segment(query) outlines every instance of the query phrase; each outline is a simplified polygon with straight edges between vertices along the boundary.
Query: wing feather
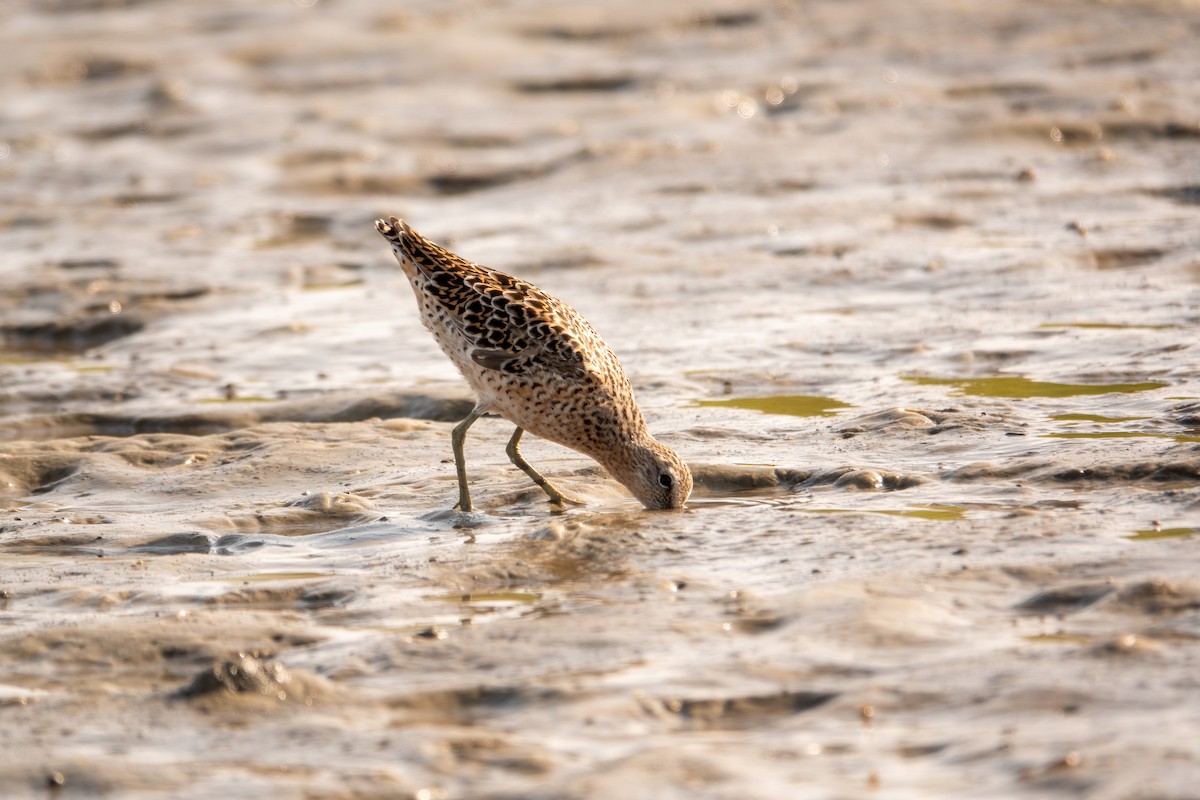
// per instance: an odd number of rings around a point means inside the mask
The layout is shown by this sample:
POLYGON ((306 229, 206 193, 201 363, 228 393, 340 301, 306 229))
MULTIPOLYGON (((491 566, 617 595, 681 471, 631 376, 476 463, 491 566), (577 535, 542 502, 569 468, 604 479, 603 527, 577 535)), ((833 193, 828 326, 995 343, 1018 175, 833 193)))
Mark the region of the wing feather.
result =
POLYGON ((585 346, 567 331, 592 328, 574 310, 531 284, 496 270, 467 261, 423 237, 404 222, 397 220, 394 225, 400 229, 399 243, 407 259, 420 277, 426 295, 447 310, 451 322, 472 347, 469 355, 473 362, 486 369, 516 374, 533 371, 575 377, 586 371, 585 346))

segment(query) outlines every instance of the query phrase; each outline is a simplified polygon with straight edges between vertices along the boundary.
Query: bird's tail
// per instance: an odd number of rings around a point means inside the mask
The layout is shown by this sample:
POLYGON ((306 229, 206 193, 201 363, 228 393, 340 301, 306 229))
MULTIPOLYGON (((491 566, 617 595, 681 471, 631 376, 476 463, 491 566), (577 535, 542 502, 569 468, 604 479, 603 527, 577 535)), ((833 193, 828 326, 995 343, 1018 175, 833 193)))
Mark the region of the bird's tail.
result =
POLYGON ((387 221, 380 219, 375 222, 376 229, 390 244, 395 255, 406 273, 416 270, 432 278, 432 273, 444 268, 448 263, 461 262, 460 258, 427 239, 410 227, 407 222, 391 215, 387 221))

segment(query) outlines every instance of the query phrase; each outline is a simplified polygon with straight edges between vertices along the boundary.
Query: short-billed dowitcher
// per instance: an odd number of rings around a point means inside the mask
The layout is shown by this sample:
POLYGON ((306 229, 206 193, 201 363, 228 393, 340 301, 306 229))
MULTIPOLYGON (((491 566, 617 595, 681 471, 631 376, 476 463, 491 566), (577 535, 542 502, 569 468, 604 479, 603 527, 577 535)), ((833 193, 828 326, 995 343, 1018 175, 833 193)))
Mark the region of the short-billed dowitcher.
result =
POLYGON ((524 430, 578 451, 596 460, 650 509, 682 508, 692 489, 691 471, 675 452, 651 436, 620 361, 590 324, 573 308, 525 281, 463 259, 423 237, 402 220, 391 216, 388 221, 376 220, 376 229, 386 238, 415 291, 421 319, 473 389, 478 402, 472 411, 453 431, 452 442, 459 485, 459 509, 472 511, 463 447, 467 430, 482 414, 495 413, 517 426, 507 446, 507 456, 557 503, 578 502, 560 492, 521 456, 518 446, 524 430))

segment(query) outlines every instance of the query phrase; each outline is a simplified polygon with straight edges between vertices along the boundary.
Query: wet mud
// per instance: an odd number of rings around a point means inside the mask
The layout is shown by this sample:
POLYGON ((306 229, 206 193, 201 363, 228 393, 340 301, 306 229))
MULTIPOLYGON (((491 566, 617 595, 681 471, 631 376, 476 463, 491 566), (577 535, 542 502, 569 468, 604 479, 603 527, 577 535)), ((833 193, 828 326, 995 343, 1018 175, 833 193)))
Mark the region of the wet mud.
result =
POLYGON ((1198 10, 1183 2, 924 4, 902 11, 890 3, 400 3, 312 0, 258 4, 19 0, 0 12, 0 489, 0 797, 555 798, 1192 797, 1200 762, 1195 676, 1200 670, 1200 211, 1198 10), (410 290, 370 224, 393 213, 468 258, 523 276, 579 308, 621 356, 653 430, 693 466, 696 490, 685 513, 648 513, 590 460, 528 437, 523 454, 585 507, 557 509, 503 455, 511 426, 487 417, 473 426, 466 450, 477 512, 460 514, 448 433, 474 403, 417 318, 410 290))

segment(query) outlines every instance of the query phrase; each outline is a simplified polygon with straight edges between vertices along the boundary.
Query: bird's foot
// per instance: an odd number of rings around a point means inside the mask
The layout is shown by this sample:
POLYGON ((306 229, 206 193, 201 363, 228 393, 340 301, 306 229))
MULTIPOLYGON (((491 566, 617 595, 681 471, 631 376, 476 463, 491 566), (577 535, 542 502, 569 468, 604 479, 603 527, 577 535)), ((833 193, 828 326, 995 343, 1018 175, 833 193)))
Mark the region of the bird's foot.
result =
POLYGON ((585 506, 587 501, 565 494, 550 486, 546 491, 549 496, 549 502, 558 506, 570 505, 585 506))

